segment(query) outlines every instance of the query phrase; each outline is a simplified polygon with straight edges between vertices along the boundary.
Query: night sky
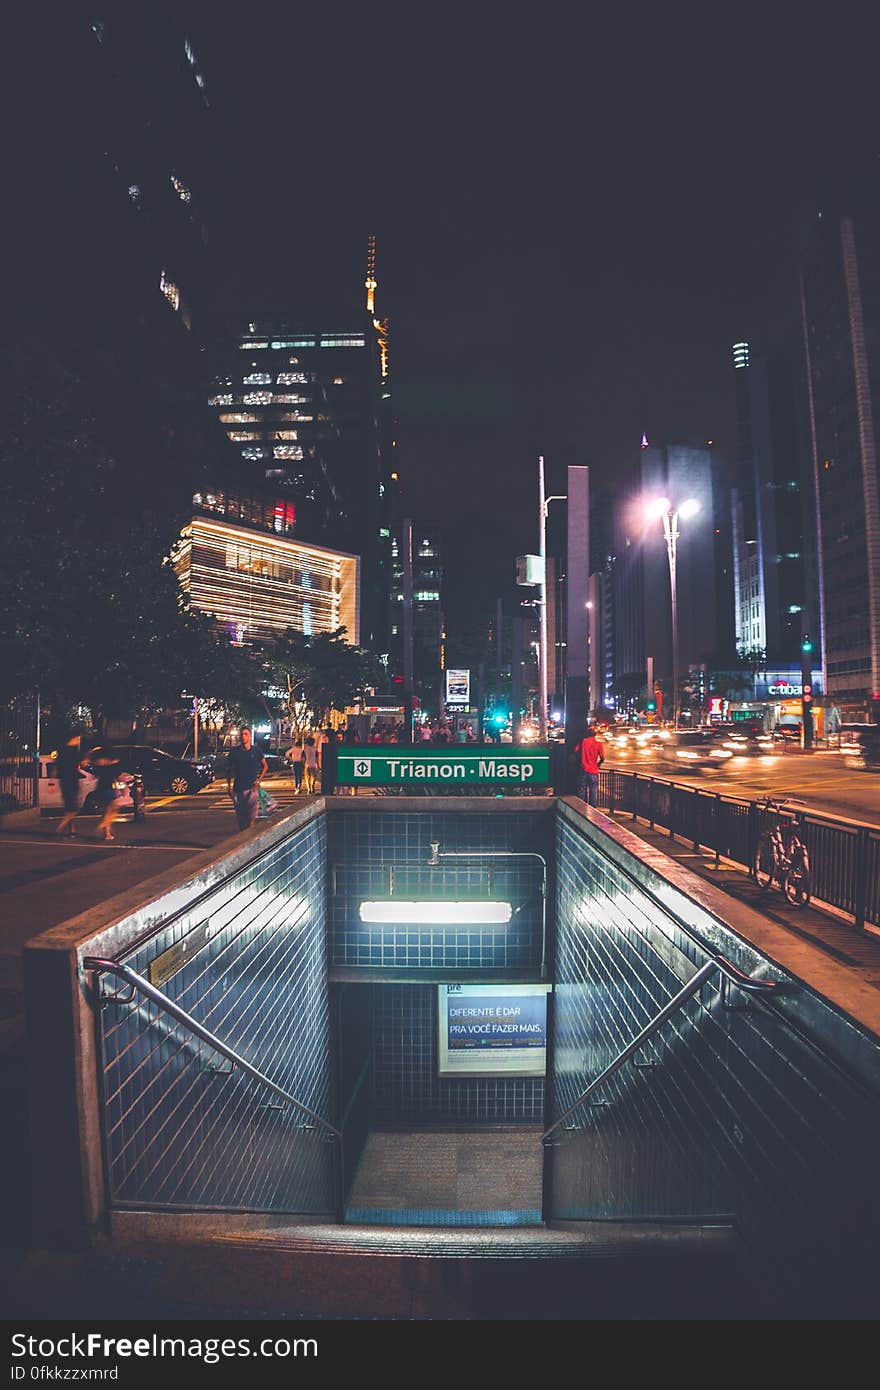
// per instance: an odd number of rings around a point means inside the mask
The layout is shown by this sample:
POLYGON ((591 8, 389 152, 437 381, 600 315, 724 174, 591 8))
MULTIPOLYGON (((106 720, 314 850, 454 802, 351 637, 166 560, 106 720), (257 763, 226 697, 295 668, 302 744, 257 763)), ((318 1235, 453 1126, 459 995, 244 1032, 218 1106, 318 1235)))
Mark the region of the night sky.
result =
POLYGON ((519 24, 507 6, 372 8, 259 4, 240 8, 183 6, 204 61, 217 135, 211 230, 218 307, 360 302, 367 235, 377 234, 377 311, 389 315, 402 470, 416 518, 443 526, 452 610, 477 596, 488 603, 511 583, 514 555, 537 547, 536 455, 546 455, 549 492, 564 492, 567 464, 590 464, 594 485, 618 483, 633 470, 643 429, 653 443, 715 441, 728 464, 733 457, 733 340, 783 330, 795 214, 834 181, 878 177, 873 46, 867 19, 826 9, 824 26, 794 5, 769 17, 757 7, 616 7, 617 18, 597 17, 594 6, 534 6, 519 24))

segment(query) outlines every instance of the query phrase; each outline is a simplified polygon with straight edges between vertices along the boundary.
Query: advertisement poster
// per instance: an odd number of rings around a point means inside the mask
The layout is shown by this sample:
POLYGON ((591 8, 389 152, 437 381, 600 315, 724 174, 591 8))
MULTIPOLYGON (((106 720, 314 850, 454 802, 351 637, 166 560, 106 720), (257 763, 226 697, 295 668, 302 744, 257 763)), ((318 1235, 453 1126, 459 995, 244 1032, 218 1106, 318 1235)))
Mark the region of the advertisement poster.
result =
POLYGON ((451 705, 470 706, 470 669, 446 669, 446 704, 451 705))
POLYGON ((499 1076, 522 1077, 544 1076, 546 1071, 547 1008, 545 1000, 551 986, 542 984, 510 985, 473 985, 453 984, 438 986, 438 1075, 443 1076, 499 1076))

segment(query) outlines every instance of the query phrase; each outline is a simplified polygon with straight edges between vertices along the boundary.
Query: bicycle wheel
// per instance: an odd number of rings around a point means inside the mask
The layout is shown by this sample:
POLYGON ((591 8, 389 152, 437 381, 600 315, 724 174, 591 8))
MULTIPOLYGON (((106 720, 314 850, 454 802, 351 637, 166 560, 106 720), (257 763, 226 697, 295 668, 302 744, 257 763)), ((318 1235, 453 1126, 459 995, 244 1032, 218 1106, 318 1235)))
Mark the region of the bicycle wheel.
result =
POLYGON ((786 898, 792 905, 800 907, 806 905, 810 900, 810 882, 808 873, 804 870, 795 868, 786 875, 784 881, 784 890, 786 898))
POLYGON ((771 888, 774 876, 775 858, 772 842, 767 836, 760 841, 756 851, 754 869, 757 882, 760 888, 765 891, 771 888))

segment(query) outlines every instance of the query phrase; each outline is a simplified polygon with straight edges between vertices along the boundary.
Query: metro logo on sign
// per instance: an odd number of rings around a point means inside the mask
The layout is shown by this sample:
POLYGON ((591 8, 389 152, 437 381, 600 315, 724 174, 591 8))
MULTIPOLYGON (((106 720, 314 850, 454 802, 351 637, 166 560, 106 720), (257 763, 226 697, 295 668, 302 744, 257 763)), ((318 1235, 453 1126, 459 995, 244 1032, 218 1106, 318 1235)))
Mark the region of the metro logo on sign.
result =
POLYGON ((353 769, 354 775, 359 778, 368 778, 371 776, 372 760, 367 758, 360 758, 355 760, 353 769))

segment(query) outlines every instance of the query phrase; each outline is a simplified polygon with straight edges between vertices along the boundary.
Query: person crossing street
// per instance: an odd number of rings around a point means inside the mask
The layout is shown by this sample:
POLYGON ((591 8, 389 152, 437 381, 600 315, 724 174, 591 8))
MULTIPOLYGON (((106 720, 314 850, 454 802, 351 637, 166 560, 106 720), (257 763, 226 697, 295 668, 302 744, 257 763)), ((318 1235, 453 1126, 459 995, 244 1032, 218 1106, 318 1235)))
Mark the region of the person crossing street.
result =
POLYGON ((227 777, 227 788, 232 798, 239 830, 244 830, 254 826, 259 810, 259 786, 268 769, 267 762, 261 751, 252 746, 252 730, 246 727, 241 729, 240 744, 230 750, 227 777))

